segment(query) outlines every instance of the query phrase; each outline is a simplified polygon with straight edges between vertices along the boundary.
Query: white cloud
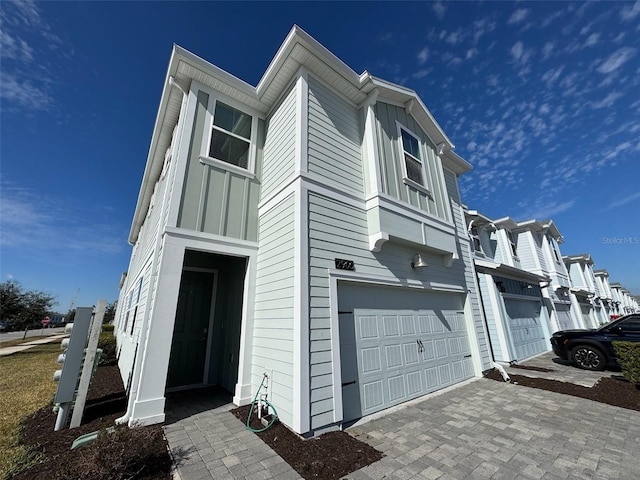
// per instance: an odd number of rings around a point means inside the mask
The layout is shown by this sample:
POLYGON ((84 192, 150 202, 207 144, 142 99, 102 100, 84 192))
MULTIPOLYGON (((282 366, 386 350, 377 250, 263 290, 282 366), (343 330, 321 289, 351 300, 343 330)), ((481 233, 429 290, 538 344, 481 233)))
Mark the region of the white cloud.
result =
POLYGON ((529 60, 532 54, 532 50, 525 48, 523 42, 519 41, 514 44, 510 50, 510 54, 515 61, 521 64, 526 64, 529 60))
POLYGON ((597 69, 600 73, 607 74, 612 72, 616 70, 626 63, 630 59, 635 55, 636 51, 634 48, 628 47, 622 47, 611 54, 607 59, 603 61, 597 69))
MULTIPOLYGON (((16 105, 31 110, 38 110, 45 111, 49 109, 53 101, 51 97, 40 86, 36 86, 29 80, 19 80, 11 74, 6 72, 3 74, 2 87, 0 90, 0 98, 11 105, 16 105)), ((7 104, 3 102, 3 110, 11 110, 11 107, 7 108, 7 104)))
POLYGON ((520 23, 525 20, 528 16, 530 11, 529 9, 519 9, 514 11, 510 17, 507 22, 508 25, 512 25, 520 23))
POLYGON ((3 29, 0 33, 0 57, 21 61, 21 62, 28 63, 33 60, 33 49, 23 40, 17 37, 13 37, 3 29))
POLYGON ((2 200, 0 204, 0 222, 2 233, 0 244, 3 250, 18 246, 22 249, 59 254, 73 254, 78 253, 91 254, 96 251, 110 254, 119 253, 124 247, 122 239, 126 232, 124 228, 103 222, 92 224, 84 219, 93 217, 94 213, 83 211, 72 205, 65 204, 58 198, 47 195, 39 194, 32 190, 2 183, 2 200))
POLYGON ((617 91, 612 91, 607 95, 600 100, 596 102, 592 102, 592 106, 597 109, 604 108, 610 108, 614 104, 616 100, 623 96, 623 94, 617 91))
POLYGON ((612 209, 617 208, 640 198, 640 192, 636 192, 638 193, 631 194, 624 197, 611 203, 601 211, 607 211, 612 209))
POLYGON ((600 36, 600 34, 594 33, 590 35, 589 36, 584 43, 584 46, 592 46, 597 44, 600 36))
POLYGON ((576 199, 565 201, 557 201, 542 199, 537 199, 519 214, 517 218, 528 219, 547 219, 572 208, 576 202, 576 199))
POLYGON ((640 13, 640 0, 636 0, 634 4, 630 6, 626 6, 621 10, 620 15, 623 21, 630 21, 637 17, 640 13))
POLYGON ((427 60, 429 56, 429 47, 425 47, 418 53, 417 57, 419 62, 419 64, 424 64, 427 60))
POLYGON ((442 2, 434 2, 436 3, 432 4, 432 8, 436 15, 439 20, 441 20, 444 18, 447 8, 442 2))
POLYGON ((555 48, 555 44, 552 42, 546 42, 544 46, 543 47, 542 53, 543 55, 543 59, 546 59, 550 57, 553 52, 555 48))
POLYGON ((565 67, 561 65, 560 67, 554 68, 548 70, 543 74, 542 79, 548 86, 552 86, 560 77, 565 67))

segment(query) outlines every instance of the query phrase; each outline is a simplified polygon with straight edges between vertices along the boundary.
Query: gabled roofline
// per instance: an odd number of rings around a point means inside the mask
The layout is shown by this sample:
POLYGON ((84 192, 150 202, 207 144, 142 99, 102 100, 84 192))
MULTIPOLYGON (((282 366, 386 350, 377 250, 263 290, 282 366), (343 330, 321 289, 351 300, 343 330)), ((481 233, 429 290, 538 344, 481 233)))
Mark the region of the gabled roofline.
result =
POLYGON ((502 227, 506 229, 511 230, 515 229, 518 227, 518 223, 511 218, 512 217, 506 216, 508 217, 503 217, 499 219, 494 220, 493 223, 496 227, 502 227))
POLYGON ((599 269, 593 271, 594 275, 598 276, 609 277, 609 274, 607 270, 605 269, 599 269))
MULTIPOLYGON (((170 83, 170 78, 175 78, 178 72, 180 61, 196 69, 203 74, 224 84, 250 99, 256 109, 266 114, 272 105, 263 98, 278 77, 285 62, 291 58, 301 65, 311 61, 309 55, 293 56, 296 45, 300 45, 336 74, 354 87, 350 94, 362 101, 373 88, 378 88, 383 97, 386 91, 405 99, 405 104, 411 106, 411 113, 420 126, 442 152, 441 158, 445 167, 458 174, 471 170, 472 166, 453 151, 454 146, 416 92, 410 89, 372 76, 368 71, 358 74, 334 54, 298 26, 294 25, 272 59, 256 87, 249 84, 211 63, 175 44, 173 46, 154 127, 145 169, 129 236, 129 243, 134 244, 137 240, 142 223, 146 215, 154 185, 161 172, 163 160, 157 151, 169 148, 166 139, 160 141, 168 107, 173 102, 174 106, 183 100, 170 83)), ((182 73, 182 80, 187 80, 182 73)))
POLYGON ((484 223, 487 224, 493 224, 493 220, 476 210, 465 210, 465 218, 466 216, 469 220, 472 216, 474 220, 475 219, 480 220, 484 223))

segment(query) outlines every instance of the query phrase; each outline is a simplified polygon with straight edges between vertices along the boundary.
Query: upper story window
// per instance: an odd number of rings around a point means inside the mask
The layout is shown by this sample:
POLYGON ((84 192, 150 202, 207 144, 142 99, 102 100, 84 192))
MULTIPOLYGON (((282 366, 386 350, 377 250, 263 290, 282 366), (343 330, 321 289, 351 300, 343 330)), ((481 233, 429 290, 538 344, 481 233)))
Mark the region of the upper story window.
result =
POLYGON ((249 164, 249 156, 251 133, 252 117, 238 110, 219 101, 216 101, 209 152, 210 157, 242 168, 247 169, 249 164))
POLYGON ((561 257, 559 253, 559 249, 556 240, 551 237, 549 237, 549 241, 551 245, 551 248, 553 252, 556 264, 557 263, 561 263, 561 257))
POLYGON ((511 231, 507 231, 507 235, 513 257, 516 258, 518 257, 517 252, 517 245, 514 237, 511 231))
POLYGON ((418 138, 400 126, 401 137, 404 155, 405 170, 408 179, 422 186, 425 186, 423 170, 423 165, 420 150, 420 142, 418 138))
POLYGON ((472 225, 470 229, 470 236, 472 240, 475 252, 482 253, 482 251, 479 232, 478 227, 474 225, 472 225))

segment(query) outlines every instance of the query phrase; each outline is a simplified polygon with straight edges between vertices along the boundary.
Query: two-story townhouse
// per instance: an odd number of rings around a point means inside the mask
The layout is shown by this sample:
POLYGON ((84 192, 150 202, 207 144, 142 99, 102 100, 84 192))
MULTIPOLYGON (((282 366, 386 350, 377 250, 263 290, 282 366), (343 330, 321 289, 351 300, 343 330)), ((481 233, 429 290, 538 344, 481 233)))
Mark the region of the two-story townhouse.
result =
POLYGON ((571 283, 571 294, 572 302, 578 311, 582 312, 583 324, 583 328, 596 328, 609 321, 608 316, 605 311, 600 296, 600 291, 597 285, 593 271, 594 262, 589 254, 582 254, 580 255, 564 256, 563 260, 568 269, 571 283))
POLYGON ((549 277, 550 281, 542 285, 542 290, 549 317, 549 329, 551 333, 561 330, 581 327, 580 314, 572 305, 570 295, 570 282, 569 273, 563 261, 559 246, 564 240, 555 223, 551 220, 538 221, 534 220, 519 221, 513 232, 516 239, 519 261, 522 268, 537 274, 549 277))
POLYGON ((519 252, 524 252, 523 246, 517 244, 516 235, 518 224, 509 218, 493 220, 474 210, 466 210, 465 215, 469 234, 474 254, 474 261, 486 324, 493 355, 496 362, 505 363, 517 362, 550 349, 548 321, 550 312, 546 304, 540 284, 550 285, 551 280, 548 275, 535 273, 522 267, 519 252))
POLYGON ((172 52, 129 239, 134 249, 117 311, 119 364, 129 397, 127 412, 118 423, 141 424, 163 422, 166 393, 172 390, 217 385, 233 394, 234 404, 250 403, 265 373, 269 380, 268 399, 277 409, 281 422, 307 436, 479 375, 492 364, 482 319, 457 179, 472 167, 452 151, 453 145, 414 91, 364 73, 359 75, 298 27, 293 27, 255 88, 176 45, 172 52))
POLYGON ((611 320, 611 315, 615 315, 613 303, 613 298, 609 280, 609 274, 607 270, 603 269, 593 271, 595 279, 596 285, 599 291, 603 309, 608 321, 611 320))

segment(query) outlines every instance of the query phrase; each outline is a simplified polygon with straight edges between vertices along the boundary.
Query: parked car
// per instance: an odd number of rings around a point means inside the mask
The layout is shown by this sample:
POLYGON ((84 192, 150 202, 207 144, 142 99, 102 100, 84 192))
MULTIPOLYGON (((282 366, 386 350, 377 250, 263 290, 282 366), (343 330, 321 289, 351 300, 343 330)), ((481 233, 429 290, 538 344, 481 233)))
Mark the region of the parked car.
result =
POLYGON ((567 330, 555 332, 550 340, 554 353, 560 358, 571 361, 580 368, 588 370, 602 371, 606 366, 619 368, 612 342, 621 341, 640 342, 640 314, 631 314, 619 318, 597 329, 585 330, 567 330))

